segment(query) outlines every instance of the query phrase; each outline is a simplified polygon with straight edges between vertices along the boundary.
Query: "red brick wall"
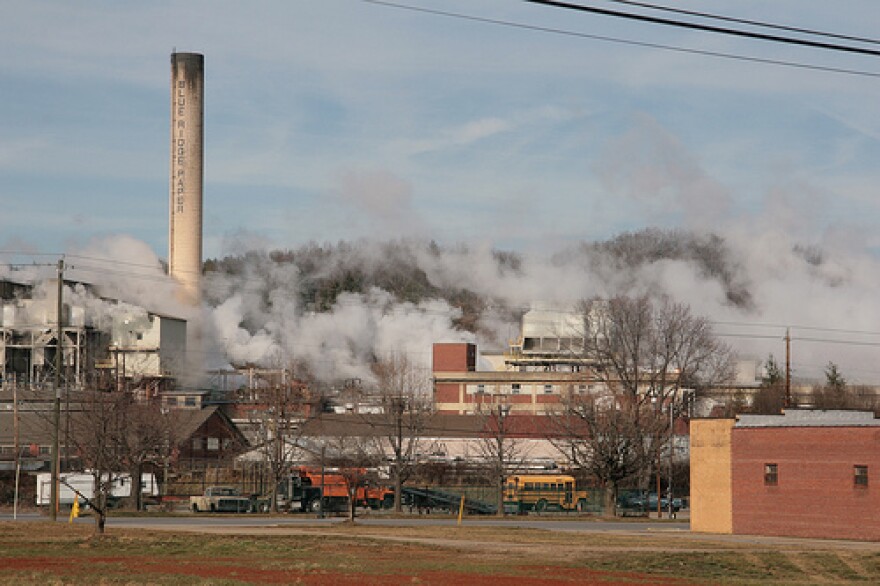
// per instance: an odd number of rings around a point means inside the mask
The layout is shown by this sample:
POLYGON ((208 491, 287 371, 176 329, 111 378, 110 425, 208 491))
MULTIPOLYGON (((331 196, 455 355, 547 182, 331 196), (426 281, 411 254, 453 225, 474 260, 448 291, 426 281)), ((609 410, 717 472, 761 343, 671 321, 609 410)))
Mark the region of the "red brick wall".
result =
POLYGON ((476 345, 467 343, 437 343, 433 345, 433 372, 472 372, 476 370, 476 345))
POLYGON ((452 383, 439 383, 435 385, 434 401, 441 403, 458 403, 460 396, 460 385, 452 383))
MULTIPOLYGON (((558 404, 562 402, 562 398, 560 394, 536 394, 536 402, 539 404, 558 404)), ((540 388, 538 392, 540 393, 540 388)))
MULTIPOLYGON (((529 394, 524 394, 514 395, 505 395, 504 399, 508 405, 532 405, 532 396, 529 394)), ((516 414, 515 410, 510 412, 516 414)))
POLYGON ((880 429, 850 427, 842 428, 820 427, 778 428, 734 428, 732 437, 733 531, 738 534, 772 535, 869 540, 880 540, 880 429), (869 486, 854 487, 854 465, 868 465, 869 486), (764 464, 775 463, 778 467, 778 485, 764 486, 764 464))

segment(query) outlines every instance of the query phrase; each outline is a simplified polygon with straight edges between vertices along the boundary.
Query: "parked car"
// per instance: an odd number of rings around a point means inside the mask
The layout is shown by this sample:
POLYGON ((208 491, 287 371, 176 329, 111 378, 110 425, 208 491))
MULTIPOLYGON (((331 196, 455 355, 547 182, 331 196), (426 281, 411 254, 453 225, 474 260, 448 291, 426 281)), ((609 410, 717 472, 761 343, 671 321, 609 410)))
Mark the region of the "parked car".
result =
POLYGON ((190 505, 193 512, 223 512, 246 513, 253 511, 253 504, 251 498, 243 495, 236 487, 224 486, 213 486, 206 489, 204 494, 199 496, 194 496, 190 498, 190 505))
MULTIPOLYGON (((657 497, 656 493, 649 493, 647 496, 647 506, 649 511, 657 511, 657 497)), ((669 511, 669 502, 668 497, 663 496, 660 500, 660 506, 663 512, 669 511)), ((681 508, 681 498, 672 498, 672 508, 673 512, 678 512, 681 508)))
MULTIPOLYGON (((658 505, 657 498, 657 494, 653 492, 649 493, 639 492, 622 495, 618 500, 618 508, 627 511, 639 511, 647 513, 657 510, 658 505)), ((673 512, 678 512, 682 507, 682 500, 679 498, 673 498, 672 502, 673 512)), ((667 497, 661 497, 660 502, 661 509, 665 512, 669 510, 669 502, 667 497)))

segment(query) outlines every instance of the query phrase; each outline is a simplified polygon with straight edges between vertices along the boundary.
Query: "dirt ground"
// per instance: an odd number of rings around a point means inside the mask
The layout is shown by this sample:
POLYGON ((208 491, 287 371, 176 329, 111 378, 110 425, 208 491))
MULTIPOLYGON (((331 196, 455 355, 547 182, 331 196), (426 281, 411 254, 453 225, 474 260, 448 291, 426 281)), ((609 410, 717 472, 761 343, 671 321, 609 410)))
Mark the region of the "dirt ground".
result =
POLYGON ((531 529, 501 528, 322 526, 294 527, 179 526, 167 529, 110 529, 104 538, 94 539, 89 526, 31 522, 27 523, 0 523, 0 584, 334 584, 383 585, 424 584, 479 585, 525 584, 541 586, 580 584, 603 586, 730 584, 807 584, 880 583, 880 544, 807 540, 719 539, 682 532, 653 535, 548 532, 531 529))

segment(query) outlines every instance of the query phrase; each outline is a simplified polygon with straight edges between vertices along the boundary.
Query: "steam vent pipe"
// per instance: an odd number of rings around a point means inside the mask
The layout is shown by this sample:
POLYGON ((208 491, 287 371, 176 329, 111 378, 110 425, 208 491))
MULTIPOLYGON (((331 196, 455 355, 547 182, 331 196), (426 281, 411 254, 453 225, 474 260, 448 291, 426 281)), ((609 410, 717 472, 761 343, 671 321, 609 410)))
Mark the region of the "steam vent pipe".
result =
POLYGON ((204 55, 195 53, 175 53, 171 54, 171 136, 170 169, 169 246, 169 274, 181 284, 185 299, 196 304, 200 297, 200 289, 202 262, 203 146, 204 55))

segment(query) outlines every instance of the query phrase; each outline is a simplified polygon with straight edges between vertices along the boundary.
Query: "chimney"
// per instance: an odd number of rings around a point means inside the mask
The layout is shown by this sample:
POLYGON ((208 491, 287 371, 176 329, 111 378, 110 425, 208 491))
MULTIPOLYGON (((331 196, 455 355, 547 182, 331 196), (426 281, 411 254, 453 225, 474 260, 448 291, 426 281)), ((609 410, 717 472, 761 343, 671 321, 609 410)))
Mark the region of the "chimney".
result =
POLYGON ((181 284, 185 299, 194 304, 199 302, 202 264, 203 136, 204 55, 195 53, 171 53, 171 136, 170 169, 169 246, 169 274, 181 284))

